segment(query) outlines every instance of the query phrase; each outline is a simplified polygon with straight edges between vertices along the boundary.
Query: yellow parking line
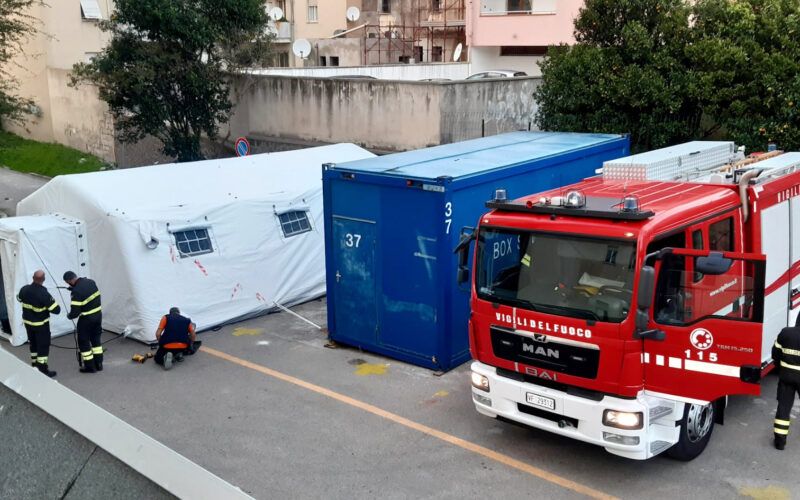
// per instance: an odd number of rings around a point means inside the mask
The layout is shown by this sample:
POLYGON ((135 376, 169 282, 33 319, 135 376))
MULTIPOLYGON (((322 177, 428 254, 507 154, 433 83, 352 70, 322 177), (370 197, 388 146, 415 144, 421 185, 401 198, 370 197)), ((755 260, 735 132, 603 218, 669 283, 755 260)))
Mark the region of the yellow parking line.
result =
POLYGON ((239 365, 262 373, 309 390, 376 415, 480 455, 573 491, 601 500, 619 500, 612 496, 533 466, 489 449, 405 418, 372 405, 291 376, 242 359, 208 347, 204 346, 199 350, 239 365))

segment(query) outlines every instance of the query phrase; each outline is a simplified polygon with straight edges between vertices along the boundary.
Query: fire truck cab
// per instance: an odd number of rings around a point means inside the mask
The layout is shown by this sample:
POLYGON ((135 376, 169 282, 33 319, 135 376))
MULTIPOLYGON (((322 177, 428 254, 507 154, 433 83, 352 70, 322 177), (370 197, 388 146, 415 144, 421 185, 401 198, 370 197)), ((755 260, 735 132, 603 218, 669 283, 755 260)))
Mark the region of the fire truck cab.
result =
POLYGON ((559 189, 509 201, 499 189, 472 236, 465 235, 456 251, 462 253, 460 279, 467 280, 466 264, 471 239, 476 240, 472 270, 470 336, 473 401, 479 413, 511 420, 604 447, 608 452, 633 459, 647 459, 665 451, 676 459, 691 460, 703 451, 732 394, 760 394, 760 380, 771 368, 771 347, 781 328, 794 324, 800 304, 800 197, 800 153, 771 153, 748 158, 730 142, 693 142, 605 162, 602 175, 559 189))

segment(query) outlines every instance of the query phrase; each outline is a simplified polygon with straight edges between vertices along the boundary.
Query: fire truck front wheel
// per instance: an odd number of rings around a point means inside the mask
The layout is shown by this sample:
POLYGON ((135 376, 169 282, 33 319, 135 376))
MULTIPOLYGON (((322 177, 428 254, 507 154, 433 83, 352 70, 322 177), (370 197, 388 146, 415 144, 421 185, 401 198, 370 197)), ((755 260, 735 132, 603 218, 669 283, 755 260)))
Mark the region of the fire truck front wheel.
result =
POLYGON ((683 461, 689 461, 695 458, 701 454, 705 448, 712 434, 714 426, 714 406, 712 402, 706 405, 686 404, 684 409, 684 413, 680 423, 680 432, 679 441, 666 452, 669 457, 683 461))

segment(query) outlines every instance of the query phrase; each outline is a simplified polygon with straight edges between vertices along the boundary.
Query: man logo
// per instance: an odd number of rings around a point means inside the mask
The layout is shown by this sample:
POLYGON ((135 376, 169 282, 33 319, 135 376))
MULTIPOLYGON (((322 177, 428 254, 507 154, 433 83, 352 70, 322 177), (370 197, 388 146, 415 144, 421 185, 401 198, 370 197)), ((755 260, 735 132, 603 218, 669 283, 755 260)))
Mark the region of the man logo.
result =
POLYGON ((538 342, 545 343, 548 341, 547 336, 543 334, 533 334, 533 339, 538 342))
POLYGON ((709 331, 703 328, 696 328, 691 332, 690 337, 690 341, 693 346, 698 349, 703 350, 707 350, 712 346, 714 341, 713 336, 709 331))
POLYGON ((549 358, 559 359, 560 354, 557 349, 546 348, 539 346, 534 345, 523 342, 522 345, 522 351, 531 353, 540 356, 544 357, 549 358))

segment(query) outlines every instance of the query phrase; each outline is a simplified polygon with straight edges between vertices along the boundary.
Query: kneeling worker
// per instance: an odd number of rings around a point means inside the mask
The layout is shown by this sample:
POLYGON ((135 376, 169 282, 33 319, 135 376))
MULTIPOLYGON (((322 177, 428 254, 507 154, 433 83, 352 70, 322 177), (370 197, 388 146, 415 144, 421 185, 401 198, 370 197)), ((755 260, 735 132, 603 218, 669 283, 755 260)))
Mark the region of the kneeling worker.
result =
POLYGON ((172 367, 173 359, 177 361, 182 361, 185 353, 194 353, 194 346, 196 337, 194 327, 190 319, 181 315, 178 307, 171 307, 168 315, 163 316, 156 332, 156 338, 159 344, 159 347, 154 357, 154 361, 168 370, 172 367))

